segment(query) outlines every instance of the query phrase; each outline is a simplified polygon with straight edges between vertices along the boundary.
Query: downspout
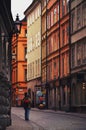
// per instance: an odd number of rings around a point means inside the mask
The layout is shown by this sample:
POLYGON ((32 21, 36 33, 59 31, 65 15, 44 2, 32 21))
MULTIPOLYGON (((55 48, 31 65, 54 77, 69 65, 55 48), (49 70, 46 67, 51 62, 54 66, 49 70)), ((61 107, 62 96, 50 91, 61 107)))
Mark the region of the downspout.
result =
POLYGON ((70 75, 70 85, 69 83, 70 87, 69 100, 69 111, 71 111, 71 0, 69 2, 69 65, 70 69, 69 67, 70 75))
POLYGON ((61 87, 60 76, 60 0, 59 1, 59 110, 61 110, 61 92, 60 85, 61 87))
MULTIPOLYGON (((17 87, 18 83, 18 36, 17 34, 16 41, 16 90, 17 92, 18 87, 17 89, 18 85, 17 87)), ((18 96, 16 92, 16 105, 17 107, 18 105, 18 98, 17 100, 18 96)))
POLYGON ((41 0, 40 0, 41 10, 40 22, 41 26, 41 41, 40 39, 41 45, 41 90, 42 88, 42 4, 41 0))
POLYGON ((48 89, 47 76, 47 0, 46 1, 46 107, 48 110, 48 89))

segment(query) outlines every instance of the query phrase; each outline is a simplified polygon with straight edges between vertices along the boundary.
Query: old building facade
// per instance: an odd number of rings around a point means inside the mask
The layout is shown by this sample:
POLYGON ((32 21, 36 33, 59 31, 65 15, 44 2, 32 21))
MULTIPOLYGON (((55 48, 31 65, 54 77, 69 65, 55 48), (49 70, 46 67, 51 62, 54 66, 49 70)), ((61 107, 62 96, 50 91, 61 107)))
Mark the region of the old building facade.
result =
POLYGON ((11 0, 7 1, 8 0, 1 0, 0 3, 0 128, 1 130, 3 129, 5 130, 7 126, 11 125, 11 56, 12 58, 11 51, 11 42, 14 26, 14 24, 11 12, 11 0))
POLYGON ((77 1, 75 0, 73 1, 71 1, 71 19, 70 23, 71 31, 71 106, 74 111, 86 111, 86 99, 85 101, 86 97, 86 14, 85 16, 86 12, 86 1, 82 0, 77 1))
MULTIPOLYGON (((85 41, 86 41, 85 37, 86 25, 86 18, 85 14, 86 10, 86 2, 83 0, 78 0, 80 1, 74 0, 42 0, 40 1, 41 7, 41 11, 40 15, 41 15, 40 19, 41 23, 39 28, 41 29, 40 42, 41 50, 40 54, 41 58, 41 62, 40 67, 41 65, 41 71, 40 76, 41 80, 40 85, 38 84, 38 80, 35 80, 34 75, 37 70, 37 69, 33 67, 34 65, 34 61, 33 64, 31 62, 33 59, 35 52, 35 47, 34 42, 35 40, 34 36, 36 29, 37 25, 36 27, 33 21, 35 17, 31 14, 33 14, 34 8, 37 2, 38 1, 33 1, 29 8, 28 9, 30 10, 26 10, 25 14, 27 15, 28 31, 28 49, 27 54, 28 72, 27 76, 29 88, 32 88, 36 95, 36 90, 35 88, 31 86, 42 86, 38 88, 40 89, 45 96, 45 98, 46 108, 53 109, 58 110, 56 109, 68 111, 71 110, 86 110, 85 106, 86 102, 85 100, 86 96, 86 77, 85 73, 86 69, 85 56, 86 46, 85 41), (33 20, 31 22, 31 16, 33 20), (28 64, 31 63, 30 65, 28 64)), ((36 55, 39 54, 39 50, 36 55)))
POLYGON ((55 109, 57 108, 58 104, 58 96, 57 98, 58 92, 59 80, 58 76, 59 78, 59 1, 55 0, 53 1, 48 1, 47 4, 47 66, 46 64, 47 68, 47 77, 48 93, 48 108, 55 109))
POLYGON ((60 10, 59 25, 59 29, 60 27, 59 32, 60 30, 59 34, 60 32, 59 41, 59 69, 60 73, 59 71, 60 85, 60 95, 61 109, 63 110, 67 110, 65 111, 69 110, 70 101, 69 97, 70 99, 70 63, 69 65, 70 61, 70 53, 68 52, 70 52, 69 48, 70 50, 69 45, 70 45, 69 42, 69 0, 65 1, 67 0, 60 0, 59 7, 60 5, 59 10, 60 8, 59 12, 60 10))
POLYGON ((12 44, 12 105, 15 106, 21 106, 22 100, 24 96, 24 94, 27 90, 27 61, 26 57, 27 49, 27 25, 26 18, 22 19, 24 20, 21 20, 22 25, 21 29, 21 33, 16 37, 16 35, 13 35, 12 44))
POLYGON ((31 5, 27 9, 25 12, 25 16, 27 17, 27 86, 32 99, 33 105, 36 105, 36 94, 37 90, 40 90, 41 88, 40 83, 41 85, 41 6, 39 1, 33 1, 31 5))
POLYGON ((41 3, 41 83, 42 91, 44 94, 46 98, 46 106, 48 106, 48 92, 46 84, 47 82, 47 65, 46 67, 47 59, 47 10, 46 3, 47 5, 46 0, 42 0, 41 3))
POLYGON ((69 55, 69 1, 62 0, 58 1, 54 0, 55 1, 50 0, 50 1, 42 1, 42 6, 43 8, 45 2, 45 14, 44 11, 43 9, 42 12, 42 19, 44 18, 44 22, 42 22, 42 24, 45 28, 45 34, 43 31, 44 28, 42 29, 42 84, 45 84, 46 96, 46 104, 48 108, 55 109, 60 109, 65 110, 69 109, 69 104, 70 86, 69 82, 70 78, 69 55), (43 12, 45 15, 45 19, 43 14, 43 12), (43 78, 44 79, 46 80, 43 81, 43 78), (45 27, 44 25, 45 22, 45 27))

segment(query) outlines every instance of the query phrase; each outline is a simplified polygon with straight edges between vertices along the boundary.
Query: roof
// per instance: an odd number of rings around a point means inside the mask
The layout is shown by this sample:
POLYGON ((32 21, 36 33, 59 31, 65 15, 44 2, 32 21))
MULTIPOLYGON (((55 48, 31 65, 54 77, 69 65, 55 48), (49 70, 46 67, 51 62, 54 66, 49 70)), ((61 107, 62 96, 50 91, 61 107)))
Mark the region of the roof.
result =
POLYGON ((34 11, 35 6, 39 3, 39 0, 33 0, 29 7, 26 9, 24 13, 26 17, 33 9, 34 11))
POLYGON ((26 22, 27 21, 26 16, 20 21, 22 22, 26 22))

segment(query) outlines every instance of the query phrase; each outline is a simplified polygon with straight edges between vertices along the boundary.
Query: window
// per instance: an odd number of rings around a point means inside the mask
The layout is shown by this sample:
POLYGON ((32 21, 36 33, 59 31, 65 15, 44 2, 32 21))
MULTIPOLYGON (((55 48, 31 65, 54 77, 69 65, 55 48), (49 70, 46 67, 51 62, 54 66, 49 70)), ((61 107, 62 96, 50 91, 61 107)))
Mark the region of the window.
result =
POLYGON ((29 27, 30 24, 30 17, 29 16, 27 23, 29 27))
POLYGON ((30 71, 29 67, 30 67, 28 63, 27 68, 27 72, 28 70, 27 77, 27 81, 29 78, 29 69, 30 71))
POLYGON ((67 54, 67 62, 66 71, 68 75, 69 72, 69 54, 67 54))
POLYGON ((47 47, 48 51, 48 54, 52 53, 51 52, 51 39, 49 37, 48 42, 48 47, 47 45, 48 49, 47 47))
POLYGON ((50 52, 49 47, 49 40, 48 38, 47 45, 47 54, 48 56, 50 52))
POLYGON ((30 63, 30 78, 32 78, 32 63, 30 63))
POLYGON ((56 62, 54 62, 54 69, 56 69, 56 62))
POLYGON ((58 31, 57 36, 57 47, 59 50, 59 40, 60 36, 58 31))
POLYGON ((77 44, 77 65, 80 65, 81 63, 81 55, 82 51, 81 46, 80 44, 77 44))
POLYGON ((38 8, 38 17, 39 17, 41 13, 40 10, 40 5, 38 8))
POLYGON ((64 46, 65 40, 65 29, 62 29, 62 46, 64 46))
POLYGON ((66 9, 68 13, 69 11, 69 0, 65 1, 67 2, 66 5, 66 9))
POLYGON ((57 19, 56 18, 57 14, 57 10, 58 9, 54 8, 54 23, 56 23, 57 19))
POLYGON ((64 56, 62 56, 62 76, 64 76, 64 60, 65 62, 64 56))
POLYGON ((42 0, 42 10, 46 5, 46 0, 42 0))
POLYGON ((81 10, 80 5, 77 9, 77 28, 78 30, 81 26, 81 18, 82 20, 81 15, 81 10))
POLYGON ((55 80, 58 76, 58 72, 57 63, 57 56, 53 61, 53 77, 55 80))
POLYGON ((34 11, 32 14, 32 24, 34 21, 34 11))
POLYGON ((86 26, 86 2, 84 2, 82 6, 82 20, 83 26, 86 26))
POLYGON ((35 21, 37 18, 37 14, 38 16, 37 12, 38 14, 37 9, 35 9, 35 21))
POLYGON ((25 29, 25 37, 27 37, 27 29, 25 29))
POLYGON ((71 32, 72 34, 75 30, 75 10, 74 10, 71 15, 71 32))
POLYGON ((36 44, 36 48, 37 46, 37 33, 35 36, 36 42, 35 40, 36 44))
POLYGON ((31 25, 31 15, 28 17, 30 17, 29 20, 31 25))
POLYGON ((48 26, 47 24, 48 28, 49 29, 51 25, 51 21, 50 18, 51 18, 50 14, 48 14, 47 19, 48 26))
POLYGON ((83 63, 86 63, 86 39, 84 39, 83 42, 83 52, 82 50, 83 56, 83 63))
POLYGON ((69 25, 67 25, 66 29, 66 33, 67 41, 65 42, 69 43, 69 25))
POLYGON ((35 39, 36 43, 36 47, 38 47, 40 44, 40 39, 41 41, 40 36, 40 32, 38 32, 35 36, 36 41, 35 39))
POLYGON ((47 46, 47 53, 48 55, 53 52, 53 39, 54 41, 53 37, 52 35, 52 37, 48 39, 47 46))
POLYGON ((71 67, 74 67, 75 65, 75 47, 72 47, 71 50, 71 59, 72 63, 71 61, 71 67))
POLYGON ((26 82, 27 80, 27 69, 24 70, 24 76, 26 82))
POLYGON ((57 49, 57 33, 55 33, 53 37, 53 50, 56 51, 57 49))
POLYGON ((32 25, 32 13, 30 16, 30 22, 32 25))
POLYGON ((52 76, 52 63, 51 61, 48 65, 48 67, 47 72, 48 70, 47 74, 48 78, 47 76, 48 80, 51 80, 52 76))
POLYGON ((40 75, 41 68, 40 65, 41 67, 40 60, 39 58, 38 61, 38 68, 39 72, 38 70, 38 75, 40 75))
POLYGON ((34 61, 32 64, 32 77, 34 77, 34 61))
POLYGON ((46 80, 46 68, 45 66, 42 70, 42 81, 45 82, 46 80))
POLYGON ((53 16, 53 11, 51 11, 51 26, 53 26, 53 19, 54 21, 53 16))
POLYGON ((48 2, 50 0, 47 0, 47 4, 48 2))
POLYGON ((25 47, 24 50, 24 59, 27 60, 26 56, 27 52, 27 47, 25 47))
MULTIPOLYGON (((42 19, 42 35, 46 30, 46 16, 44 15, 42 19)), ((47 20, 48 20, 48 16, 47 15, 47 20)), ((48 22, 48 21, 47 21, 47 22, 48 22)))
POLYGON ((51 40, 50 49, 51 54, 53 51, 53 36, 51 36, 51 40))
POLYGON ((64 87, 63 85, 63 105, 67 104, 66 103, 66 90, 67 90, 65 85, 64 87))
POLYGON ((65 0, 62 0, 62 16, 64 16, 65 12, 65 0))
POLYGON ((59 21, 59 4, 57 7, 57 11, 58 19, 59 21))
POLYGON ((57 60, 57 74, 59 78, 59 57, 57 60))
POLYGON ((37 38, 38 46, 40 45, 40 32, 38 32, 37 36, 38 34, 37 38))
POLYGON ((30 51, 32 51, 32 39, 31 37, 29 47, 30 51))

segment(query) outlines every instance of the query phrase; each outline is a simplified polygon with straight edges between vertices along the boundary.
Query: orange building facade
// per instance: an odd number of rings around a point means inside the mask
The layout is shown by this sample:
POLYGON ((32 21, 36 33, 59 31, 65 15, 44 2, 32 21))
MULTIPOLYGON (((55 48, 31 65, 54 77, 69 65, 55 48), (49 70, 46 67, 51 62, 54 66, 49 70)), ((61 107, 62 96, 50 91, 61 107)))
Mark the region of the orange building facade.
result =
POLYGON ((13 35, 12 50, 12 105, 15 106, 21 106, 22 100, 24 96, 24 94, 27 90, 27 85, 26 81, 27 77, 27 62, 26 58, 27 46, 27 37, 26 39, 27 33, 27 27, 26 18, 25 18, 20 22, 22 23, 21 32, 16 39, 15 35, 14 37, 13 35))

